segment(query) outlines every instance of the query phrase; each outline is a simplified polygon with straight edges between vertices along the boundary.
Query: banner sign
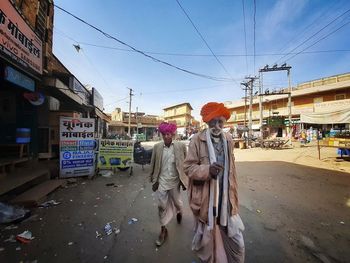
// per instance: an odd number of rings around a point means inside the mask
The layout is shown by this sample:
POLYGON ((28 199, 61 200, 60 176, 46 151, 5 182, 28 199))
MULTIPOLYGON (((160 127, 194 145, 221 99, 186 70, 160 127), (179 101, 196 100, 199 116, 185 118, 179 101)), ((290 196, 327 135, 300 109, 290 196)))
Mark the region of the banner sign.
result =
POLYGON ((83 104, 88 105, 90 104, 90 94, 88 90, 73 76, 71 76, 69 82, 70 88, 83 100, 83 104))
POLYGON ((94 132, 95 128, 94 123, 94 119, 82 118, 74 119, 70 117, 60 117, 60 177, 90 176, 94 175, 95 167, 95 154, 96 142, 94 138, 94 132))
POLYGON ((350 110, 350 99, 344 99, 342 100, 328 101, 314 104, 315 112, 328 112, 342 110, 346 109, 350 110))
POLYGON ((98 167, 101 169, 107 169, 116 167, 123 168, 130 167, 133 160, 133 153, 134 145, 133 141, 123 140, 101 139, 99 144, 98 167))
POLYGON ((92 88, 92 102, 94 106, 98 108, 99 108, 102 112, 104 108, 103 105, 103 98, 100 94, 96 89, 97 88, 92 88))
POLYGON ((10 82, 28 90, 34 92, 35 90, 35 81, 20 72, 16 70, 12 67, 8 66, 6 66, 4 72, 4 79, 10 82))
POLYGON ((8 57, 23 68, 35 71, 37 73, 42 74, 42 42, 23 19, 8 0, 5 0, 0 2, 0 53, 8 57))

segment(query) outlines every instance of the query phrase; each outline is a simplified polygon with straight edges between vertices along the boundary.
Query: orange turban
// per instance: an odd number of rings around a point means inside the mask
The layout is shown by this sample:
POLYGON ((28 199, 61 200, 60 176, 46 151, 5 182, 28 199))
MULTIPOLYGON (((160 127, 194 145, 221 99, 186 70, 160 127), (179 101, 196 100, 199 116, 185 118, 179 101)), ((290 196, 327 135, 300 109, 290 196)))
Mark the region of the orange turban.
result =
POLYGON ((202 117, 203 121, 207 123, 214 118, 223 116, 227 121, 230 117, 230 111, 225 107, 223 103, 211 102, 209 102, 203 106, 200 113, 202 117))

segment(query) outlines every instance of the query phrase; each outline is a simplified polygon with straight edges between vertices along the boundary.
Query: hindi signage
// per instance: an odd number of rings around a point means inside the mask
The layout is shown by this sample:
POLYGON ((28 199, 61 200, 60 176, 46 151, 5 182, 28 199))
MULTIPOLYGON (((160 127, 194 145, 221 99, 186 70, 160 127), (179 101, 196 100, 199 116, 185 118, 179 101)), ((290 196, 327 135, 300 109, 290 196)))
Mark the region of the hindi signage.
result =
POLYGON ((94 119, 86 118, 81 118, 75 119, 68 117, 61 117, 60 120, 60 177, 90 176, 94 175, 95 165, 95 150, 96 142, 94 138, 94 119))
POLYGON ((0 1, 0 54, 9 58, 24 69, 34 70, 37 73, 42 74, 42 42, 34 32, 27 24, 8 0, 0 1))
POLYGON ((130 167, 133 160, 133 151, 134 145, 132 141, 122 140, 101 139, 99 147, 98 164, 99 169, 108 169, 116 167, 121 168, 125 168, 130 167))

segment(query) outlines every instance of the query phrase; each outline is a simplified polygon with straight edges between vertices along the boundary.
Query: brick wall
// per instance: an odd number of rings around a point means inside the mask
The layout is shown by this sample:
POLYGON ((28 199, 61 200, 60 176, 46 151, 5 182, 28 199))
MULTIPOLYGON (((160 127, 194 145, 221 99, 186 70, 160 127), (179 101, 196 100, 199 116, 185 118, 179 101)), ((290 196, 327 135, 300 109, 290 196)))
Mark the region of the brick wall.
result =
MULTIPOLYGON (((52 59, 53 28, 54 7, 51 0, 12 0, 15 6, 22 16, 32 29, 33 31, 38 33, 38 24, 37 17, 39 12, 40 2, 43 1, 48 4, 48 10, 45 12, 43 17, 45 21, 43 21, 45 26, 44 33, 39 37, 42 41, 43 47, 42 45, 43 54, 42 52, 43 66, 44 72, 47 72, 48 68, 48 65, 52 59)), ((1 0, 6 1, 8 0, 1 0)))

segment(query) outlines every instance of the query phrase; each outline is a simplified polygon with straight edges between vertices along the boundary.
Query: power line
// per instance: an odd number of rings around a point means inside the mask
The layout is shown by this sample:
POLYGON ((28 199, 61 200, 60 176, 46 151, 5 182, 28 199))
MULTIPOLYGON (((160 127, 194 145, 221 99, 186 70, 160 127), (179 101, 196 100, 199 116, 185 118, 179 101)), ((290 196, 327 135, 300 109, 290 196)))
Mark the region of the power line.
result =
POLYGON ((106 107, 114 104, 118 102, 123 101, 129 98, 129 96, 126 97, 121 99, 120 99, 112 103, 110 103, 105 105, 106 107))
POLYGON ((158 91, 142 93, 142 95, 159 94, 169 93, 178 92, 191 91, 195 90, 210 89, 217 87, 221 87, 229 85, 227 84, 220 84, 222 85, 217 85, 206 87, 193 88, 183 89, 170 90, 162 91, 158 91))
POLYGON ((336 5, 340 3, 341 2, 336 3, 335 1, 331 7, 326 7, 327 10, 323 12, 314 20, 299 33, 284 43, 285 44, 281 46, 283 47, 279 50, 281 52, 287 50, 287 45, 291 43, 293 43, 299 39, 301 39, 304 34, 310 30, 315 23, 322 18, 324 22, 326 14, 330 12, 336 5))
MULTIPOLYGON (((297 54, 305 54, 328 53, 350 52, 350 49, 336 49, 332 50, 320 50, 303 52, 299 53, 300 52, 276 53, 256 53, 255 56, 257 57, 262 56, 280 56, 290 54, 290 55, 297 54)), ((90 46, 100 48, 114 50, 137 53, 135 51, 131 49, 121 48, 109 46, 99 45, 91 43, 83 42, 78 41, 67 35, 60 30, 56 32, 67 38, 80 45, 90 46)), ((144 53, 158 55, 168 56, 191 57, 213 57, 213 55, 209 54, 195 54, 181 53, 161 52, 147 51, 143 51, 144 53)), ((254 54, 216 54, 217 57, 252 57, 255 55, 254 54)))
MULTIPOLYGON (((290 52, 292 52, 294 51, 301 46, 307 42, 312 38, 318 34, 333 23, 340 18, 346 14, 350 12, 350 9, 348 9, 340 15, 338 16, 315 33, 309 37, 301 43, 298 45, 285 55, 283 56, 275 62, 275 64, 282 60, 284 58, 288 56, 290 52)), ((294 54, 293 58, 295 56, 294 54)), ((289 58, 288 60, 290 60, 289 58)))
POLYGON ((244 32, 245 48, 245 54, 246 70, 246 74, 248 74, 248 62, 247 49, 247 45, 246 28, 246 24, 245 9, 244 0, 242 0, 242 6, 244 26, 244 32))
MULTIPOLYGON (((331 35, 335 33, 342 28, 350 23, 350 21, 347 22, 336 29, 332 31, 326 35, 319 39, 315 42, 302 50, 299 52, 302 52, 310 48, 315 45, 321 41, 325 39, 331 35)), ((293 58, 298 55, 300 54, 298 53, 295 54, 286 60, 287 61, 291 60, 293 58)))
POLYGON ((213 51, 205 39, 196 26, 188 14, 182 6, 178 0, 175 0, 178 4, 181 9, 188 19, 196 31, 197 33, 205 44, 215 58, 216 60, 230 78, 233 79, 231 75, 226 68, 218 58, 213 51))
POLYGON ((225 81, 232 82, 232 80, 228 78, 216 77, 199 73, 194 72, 174 65, 170 63, 163 60, 158 59, 150 55, 149 55, 142 51, 130 45, 107 33, 93 25, 89 23, 75 15, 64 9, 55 4, 54 6, 60 10, 71 16, 77 20, 92 28, 100 33, 106 37, 115 41, 125 46, 146 57, 151 59, 155 62, 159 62, 160 63, 176 69, 191 75, 216 81, 225 81))

